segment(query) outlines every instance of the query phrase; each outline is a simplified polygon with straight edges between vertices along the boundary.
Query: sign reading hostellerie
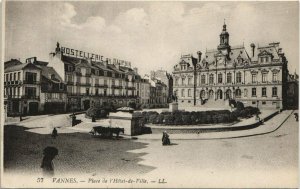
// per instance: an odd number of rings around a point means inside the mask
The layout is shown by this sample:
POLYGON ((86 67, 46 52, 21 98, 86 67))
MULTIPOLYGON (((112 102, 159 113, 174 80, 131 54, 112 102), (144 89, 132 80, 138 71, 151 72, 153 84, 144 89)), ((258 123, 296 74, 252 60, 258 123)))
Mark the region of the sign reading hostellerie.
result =
POLYGON ((96 54, 90 53, 89 53, 82 51, 70 48, 64 47, 60 47, 61 51, 64 55, 73 56, 71 57, 86 58, 90 58, 94 61, 104 62, 102 61, 107 60, 109 64, 120 64, 122 66, 131 67, 131 62, 117 59, 115 58, 108 58, 104 59, 104 56, 96 54))

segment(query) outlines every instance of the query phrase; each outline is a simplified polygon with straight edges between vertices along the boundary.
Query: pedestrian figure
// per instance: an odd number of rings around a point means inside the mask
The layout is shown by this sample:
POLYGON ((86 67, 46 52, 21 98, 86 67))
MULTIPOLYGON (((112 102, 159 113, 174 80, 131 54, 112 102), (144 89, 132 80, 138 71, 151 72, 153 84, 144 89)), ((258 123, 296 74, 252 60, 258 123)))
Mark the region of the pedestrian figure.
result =
POLYGON ((43 171, 43 175, 46 176, 53 176, 54 174, 54 167, 53 160, 58 153, 58 149, 54 147, 50 147, 48 146, 43 150, 43 154, 44 156, 42 162, 41 167, 43 171))
POLYGON ((71 117, 72 117, 72 127, 75 126, 76 118, 75 114, 73 113, 71 117))
POLYGON ((259 116, 260 115, 256 114, 256 120, 258 120, 260 122, 261 121, 259 116))
POLYGON ((20 118, 19 116, 20 119, 20 123, 22 120, 22 115, 20 113, 20 118))
POLYGON ((162 141, 162 145, 170 145, 170 141, 169 136, 165 130, 163 133, 162 141))
POLYGON ((96 122, 95 116, 93 114, 92 118, 92 122, 96 122))
POLYGON ((55 127, 52 132, 52 136, 51 134, 52 138, 54 138, 54 139, 58 136, 57 131, 55 127))
POLYGON ((297 123, 298 121, 298 113, 294 113, 294 114, 296 121, 297 123))

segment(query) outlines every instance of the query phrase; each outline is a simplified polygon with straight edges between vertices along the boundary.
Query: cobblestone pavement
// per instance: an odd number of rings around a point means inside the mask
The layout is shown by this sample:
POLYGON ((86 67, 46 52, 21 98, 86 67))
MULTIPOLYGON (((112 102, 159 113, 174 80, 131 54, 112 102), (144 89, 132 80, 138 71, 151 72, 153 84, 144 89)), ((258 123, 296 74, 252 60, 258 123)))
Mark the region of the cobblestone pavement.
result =
POLYGON ((258 187, 298 187, 298 122, 296 122, 294 116, 290 116, 282 126, 274 132, 268 134, 242 138, 205 140, 172 140, 173 145, 169 146, 162 146, 159 140, 154 140, 150 142, 148 147, 138 150, 131 151, 131 152, 148 153, 143 158, 144 160, 138 163, 150 166, 155 166, 158 168, 146 174, 150 178, 165 178, 166 182, 165 187, 178 187, 182 186, 189 187, 258 187))
POLYGON ((75 174, 83 174, 87 176, 92 176, 109 174, 118 175, 137 175, 146 173, 154 169, 154 167, 137 164, 145 153, 131 153, 127 151, 146 147, 146 143, 134 142, 131 140, 123 138, 119 139, 108 139, 92 138, 89 134, 79 133, 69 133, 63 134, 59 133, 57 139, 52 139, 50 134, 43 134, 43 135, 30 132, 25 132, 23 127, 12 125, 6 125, 4 128, 4 171, 10 173, 41 175, 42 172, 40 167, 43 156, 43 149, 48 146, 55 146, 59 151, 59 155, 54 159, 55 169, 55 175, 65 175, 72 176, 75 174))

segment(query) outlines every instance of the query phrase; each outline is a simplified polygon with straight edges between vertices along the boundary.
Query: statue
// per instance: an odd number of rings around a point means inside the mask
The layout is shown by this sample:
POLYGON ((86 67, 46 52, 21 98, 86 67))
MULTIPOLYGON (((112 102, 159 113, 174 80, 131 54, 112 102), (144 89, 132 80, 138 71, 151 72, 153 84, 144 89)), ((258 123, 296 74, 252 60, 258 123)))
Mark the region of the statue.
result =
POLYGON ((172 102, 177 102, 178 100, 176 93, 173 93, 172 96, 172 102))

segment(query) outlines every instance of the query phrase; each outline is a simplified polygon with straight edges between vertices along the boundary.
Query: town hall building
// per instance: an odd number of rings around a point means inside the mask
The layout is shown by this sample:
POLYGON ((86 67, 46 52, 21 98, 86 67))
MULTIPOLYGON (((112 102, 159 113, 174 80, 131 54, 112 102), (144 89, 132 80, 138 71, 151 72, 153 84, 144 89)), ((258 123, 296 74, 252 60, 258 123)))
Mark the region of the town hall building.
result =
POLYGON ((173 75, 173 93, 177 96, 179 105, 203 105, 206 103, 212 103, 216 104, 232 99, 243 102, 247 106, 280 108, 284 108, 286 104, 287 79, 289 74, 287 66, 288 62, 282 50, 279 45, 279 42, 271 43, 265 46, 259 46, 252 43, 250 55, 246 50, 244 45, 238 46, 231 46, 229 42, 229 34, 227 30, 225 22, 220 37, 220 43, 215 50, 207 50, 201 60, 202 53, 199 50, 197 59, 190 55, 183 55, 178 63, 174 66, 173 75))

